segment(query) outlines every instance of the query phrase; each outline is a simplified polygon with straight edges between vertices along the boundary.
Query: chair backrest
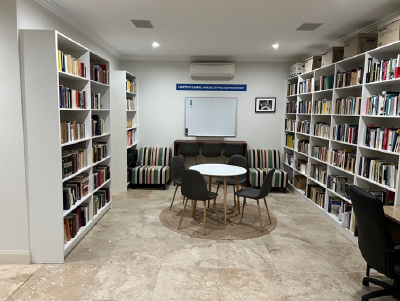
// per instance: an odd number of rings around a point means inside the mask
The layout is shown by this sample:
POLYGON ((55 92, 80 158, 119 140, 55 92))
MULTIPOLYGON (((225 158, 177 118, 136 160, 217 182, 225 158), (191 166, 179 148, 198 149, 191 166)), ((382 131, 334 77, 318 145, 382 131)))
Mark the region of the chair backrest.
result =
POLYGON ((185 166, 181 157, 177 156, 175 156, 171 158, 171 178, 174 183, 175 183, 178 181, 180 183, 182 177, 182 173, 184 169, 185 171, 185 166))
POLYGON ((204 143, 202 147, 202 155, 206 157, 217 157, 221 156, 221 147, 219 143, 204 143))
POLYGON ((194 200, 202 200, 204 201, 209 199, 209 195, 206 182, 202 174, 195 170, 186 169, 182 172, 181 189, 181 194, 189 199, 194 200))
POLYGON ((138 162, 139 166, 143 166, 147 165, 154 166, 169 166, 170 164, 171 151, 169 148, 165 147, 142 147, 139 151, 139 160, 138 162))
POLYGON ((230 157, 234 155, 244 155, 244 149, 243 144, 241 144, 227 143, 224 148, 224 153, 222 154, 226 157, 230 157))
POLYGON ((358 227, 358 242, 359 248, 363 257, 369 265, 380 273, 387 274, 387 253, 386 249, 393 246, 393 242, 390 231, 387 224, 383 209, 382 201, 368 193, 367 191, 355 186, 350 186, 350 190, 349 193, 358 227))
POLYGON ((254 149, 250 149, 252 150, 248 150, 248 167, 251 168, 274 168, 279 169, 281 164, 280 163, 280 154, 279 150, 274 150, 254 149))
POLYGON ((275 171, 274 167, 273 169, 270 169, 266 175, 263 180, 263 182, 259 191, 259 195, 256 197, 259 199, 266 197, 270 192, 271 191, 272 183, 272 179, 275 172, 275 171))
POLYGON ((199 148, 197 143, 195 142, 184 142, 180 144, 179 149, 179 154, 183 155, 184 156, 194 156, 199 155, 199 148))
MULTIPOLYGON (((229 158, 228 163, 230 165, 232 165, 241 167, 246 169, 247 171, 247 161, 245 157, 240 155, 233 155, 229 158)), ((239 181, 245 179, 247 179, 247 173, 238 176, 239 181)), ((234 179, 235 179, 235 177, 231 177, 234 179)))

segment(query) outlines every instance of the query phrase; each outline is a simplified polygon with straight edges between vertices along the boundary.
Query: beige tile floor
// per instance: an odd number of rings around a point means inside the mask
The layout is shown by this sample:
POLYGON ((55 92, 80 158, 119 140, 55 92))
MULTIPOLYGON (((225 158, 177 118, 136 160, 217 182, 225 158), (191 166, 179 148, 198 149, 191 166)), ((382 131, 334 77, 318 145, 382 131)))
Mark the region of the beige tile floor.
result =
MULTIPOLYGON (((290 193, 273 192, 268 198, 269 208, 279 220, 276 229, 264 236, 255 239, 231 241, 222 241, 197 239, 181 235, 164 227, 159 220, 159 212, 170 204, 173 192, 173 186, 166 191, 138 189, 114 195, 113 207, 68 256, 65 264, 19 265, 0 265, 0 300, 202 300, 342 300, 361 300, 360 296, 375 288, 364 288, 361 283, 366 265, 357 247, 326 222, 303 200, 290 193)), ((378 300, 394 300, 389 297, 378 300)), ((176 206, 183 206, 177 201, 176 206)))

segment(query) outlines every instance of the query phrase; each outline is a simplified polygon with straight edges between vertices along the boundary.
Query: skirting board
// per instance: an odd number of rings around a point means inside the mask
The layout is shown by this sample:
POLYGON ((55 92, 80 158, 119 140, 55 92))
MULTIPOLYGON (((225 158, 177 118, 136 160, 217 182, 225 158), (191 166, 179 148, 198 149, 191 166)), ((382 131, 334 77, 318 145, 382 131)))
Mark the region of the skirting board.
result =
POLYGON ((0 250, 0 264, 30 264, 31 262, 31 255, 29 251, 15 250, 0 250))
POLYGON ((310 201, 308 199, 289 183, 288 188, 304 202, 305 202, 311 206, 317 213, 319 213, 322 218, 335 228, 348 239, 357 246, 358 246, 358 240, 355 236, 345 229, 335 221, 331 218, 314 204, 310 201))

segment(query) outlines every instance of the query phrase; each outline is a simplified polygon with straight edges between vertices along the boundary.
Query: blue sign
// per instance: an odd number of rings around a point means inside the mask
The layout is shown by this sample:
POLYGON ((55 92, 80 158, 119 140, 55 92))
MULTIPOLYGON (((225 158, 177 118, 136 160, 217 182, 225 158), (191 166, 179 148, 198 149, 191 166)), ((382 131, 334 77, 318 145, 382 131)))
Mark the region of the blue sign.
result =
POLYGON ((247 85, 227 84, 176 84, 176 90, 197 91, 247 91, 247 85))

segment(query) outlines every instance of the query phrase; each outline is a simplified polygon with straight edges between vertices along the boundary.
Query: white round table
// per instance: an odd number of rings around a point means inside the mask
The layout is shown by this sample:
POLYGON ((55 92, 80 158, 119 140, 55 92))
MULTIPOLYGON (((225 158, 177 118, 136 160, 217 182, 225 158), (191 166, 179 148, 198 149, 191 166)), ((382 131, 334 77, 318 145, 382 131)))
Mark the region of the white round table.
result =
POLYGON ((200 164, 196 165, 190 167, 189 169, 196 170, 200 172, 203 176, 209 176, 209 189, 211 192, 211 187, 212 177, 223 178, 224 196, 224 214, 225 218, 224 220, 226 226, 227 216, 227 177, 236 176, 236 186, 237 190, 239 189, 238 176, 246 173, 247 171, 246 169, 238 166, 223 164, 200 164))

